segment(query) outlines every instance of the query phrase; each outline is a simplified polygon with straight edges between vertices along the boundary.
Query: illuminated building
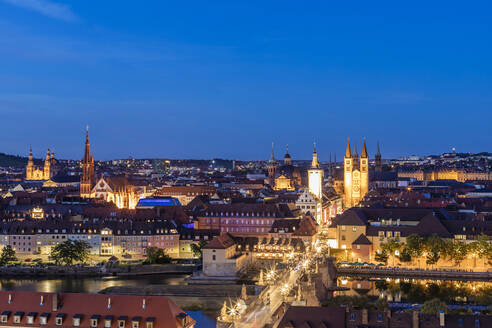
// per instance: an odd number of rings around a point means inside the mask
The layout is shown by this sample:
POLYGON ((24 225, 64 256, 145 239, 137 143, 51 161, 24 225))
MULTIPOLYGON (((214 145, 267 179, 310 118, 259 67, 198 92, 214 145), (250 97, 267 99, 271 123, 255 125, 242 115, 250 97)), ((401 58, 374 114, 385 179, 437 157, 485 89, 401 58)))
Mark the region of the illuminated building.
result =
POLYGON ((344 203, 345 207, 351 207, 357 205, 363 198, 368 191, 369 185, 369 160, 365 140, 363 141, 363 147, 360 159, 360 163, 356 147, 355 145, 353 154, 348 140, 344 161, 344 180, 343 184, 344 196, 344 203))
POLYGON ((43 167, 38 167, 34 166, 32 151, 30 148, 28 162, 26 168, 26 180, 45 181, 49 180, 53 175, 52 166, 55 162, 54 155, 48 148, 43 167))
POLYGON ((292 161, 291 156, 288 151, 288 144, 284 160, 283 165, 279 165, 275 159, 274 155, 273 142, 272 144, 272 150, 271 157, 268 163, 268 176, 270 184, 274 190, 284 190, 293 191, 297 189, 301 184, 301 175, 299 170, 296 166, 292 165, 292 161))
POLYGON ((449 169, 445 170, 438 170, 426 171, 422 170, 412 171, 398 171, 398 178, 412 178, 421 181, 448 180, 455 180, 460 182, 471 181, 492 181, 492 172, 486 171, 470 171, 462 169, 449 169))
POLYGON ((85 152, 82 165, 82 176, 80 184, 80 193, 81 197, 87 198, 91 198, 91 192, 94 181, 94 159, 90 152, 89 133, 89 129, 87 125, 86 129, 86 133, 85 152))
POLYGON ((323 170, 320 168, 317 156, 316 146, 314 146, 311 168, 308 171, 308 186, 309 190, 317 199, 321 199, 322 197, 323 170))
POLYGON ((112 202, 119 208, 135 209, 142 193, 137 190, 128 180, 126 177, 106 177, 102 176, 94 186, 90 193, 90 197, 108 202, 112 202))

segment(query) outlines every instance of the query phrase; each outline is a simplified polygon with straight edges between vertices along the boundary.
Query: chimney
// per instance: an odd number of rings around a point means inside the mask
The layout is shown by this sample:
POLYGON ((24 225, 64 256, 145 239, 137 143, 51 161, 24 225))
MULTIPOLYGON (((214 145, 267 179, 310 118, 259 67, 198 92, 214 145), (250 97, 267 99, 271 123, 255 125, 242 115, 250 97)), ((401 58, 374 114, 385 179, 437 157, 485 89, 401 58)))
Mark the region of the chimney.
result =
POLYGON ((57 293, 53 293, 52 302, 52 311, 57 311, 58 309, 59 302, 58 298, 58 294, 57 293))
POLYGON ((364 325, 368 325, 368 309, 364 308, 363 310, 362 308, 362 324, 364 325))
POLYGON ((412 316, 412 328, 419 328, 419 312, 417 311, 413 311, 412 316))
POLYGON ((439 321, 440 327, 445 327, 445 313, 443 311, 439 311, 439 321))

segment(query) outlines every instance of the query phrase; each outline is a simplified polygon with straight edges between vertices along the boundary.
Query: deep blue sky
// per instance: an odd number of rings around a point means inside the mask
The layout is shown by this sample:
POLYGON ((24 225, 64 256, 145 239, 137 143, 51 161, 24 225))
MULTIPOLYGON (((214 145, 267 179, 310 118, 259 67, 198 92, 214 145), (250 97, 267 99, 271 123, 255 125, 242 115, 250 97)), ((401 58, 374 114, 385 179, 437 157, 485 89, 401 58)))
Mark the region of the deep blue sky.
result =
POLYGON ((83 154, 84 126, 90 124, 95 159, 137 157, 268 159, 271 141, 275 141, 277 158, 283 156, 285 144, 289 144, 293 158, 309 158, 316 138, 321 159, 327 160, 330 152, 343 156, 347 137, 360 142, 366 136, 371 158, 374 153, 376 140, 380 141, 384 157, 445 152, 454 147, 459 151, 490 151, 492 112, 492 30, 490 1, 270 1, 120 1, 0 0, 0 152, 26 154, 30 144, 38 157, 50 146, 60 158, 80 158, 83 154))

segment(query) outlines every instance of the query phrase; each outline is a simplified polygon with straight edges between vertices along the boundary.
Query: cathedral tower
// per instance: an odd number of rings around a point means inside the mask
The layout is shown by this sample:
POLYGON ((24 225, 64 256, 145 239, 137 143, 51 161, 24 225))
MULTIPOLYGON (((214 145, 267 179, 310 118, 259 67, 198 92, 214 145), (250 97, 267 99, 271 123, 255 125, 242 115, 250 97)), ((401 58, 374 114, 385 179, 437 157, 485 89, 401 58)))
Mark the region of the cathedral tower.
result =
POLYGON ((322 197, 322 187, 323 175, 323 171, 320 167, 317 157, 316 145, 315 144, 312 156, 312 163, 311 167, 308 171, 308 183, 309 191, 319 199, 323 198, 322 197))
POLYGON ((358 154, 356 145, 354 145, 354 153, 351 152, 350 143, 348 140, 344 161, 344 207, 352 207, 358 204, 363 198, 368 191, 369 185, 369 159, 365 140, 364 139, 360 160, 358 154))
POLYGON ((86 130, 86 135, 85 152, 82 165, 82 176, 80 184, 80 196, 86 198, 90 198, 91 191, 94 181, 94 160, 90 152, 89 133, 89 129, 87 125, 86 130))
POLYGON ((352 180, 353 162, 350 144, 350 140, 348 140, 347 143, 346 151, 344 159, 344 202, 346 205, 346 207, 350 207, 352 202, 351 200, 352 192, 352 180))
POLYGON ((378 140, 377 147, 377 151, 375 155, 375 171, 380 172, 382 171, 382 160, 380 150, 379 142, 378 140))
POLYGON ((363 147, 360 159, 360 189, 361 199, 368 191, 369 185, 369 159, 367 151, 366 142, 364 138, 363 143, 363 147))

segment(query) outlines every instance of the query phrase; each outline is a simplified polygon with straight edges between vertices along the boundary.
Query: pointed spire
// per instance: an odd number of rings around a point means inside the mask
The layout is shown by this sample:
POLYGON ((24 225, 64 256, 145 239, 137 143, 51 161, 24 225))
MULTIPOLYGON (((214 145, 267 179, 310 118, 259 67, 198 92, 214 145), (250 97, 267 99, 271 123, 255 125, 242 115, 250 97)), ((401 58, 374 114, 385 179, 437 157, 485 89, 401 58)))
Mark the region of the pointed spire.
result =
POLYGON ((89 127, 87 124, 86 129, 86 136, 85 149, 84 160, 83 158, 84 163, 88 163, 89 162, 91 157, 90 150, 89 133, 89 127))
POLYGON ((345 158, 350 158, 352 157, 350 144, 350 140, 348 138, 346 151, 345 156, 345 158))
POLYGON ((377 150, 376 154, 377 156, 381 156, 380 149, 379 140, 377 143, 377 150))
POLYGON ((316 143, 315 141, 314 143, 314 147, 312 161, 312 168, 319 168, 319 163, 317 158, 316 143))
POLYGON ((354 152, 353 157, 358 157, 357 145, 355 143, 354 145, 354 152))
POLYGON ((29 154, 29 159, 31 162, 33 158, 32 151, 32 147, 30 147, 29 154))
POLYGON ((271 163, 275 163, 276 161, 274 155, 274 143, 272 140, 272 147, 271 156, 269 162, 271 163))
POLYGON ((366 145, 366 141, 364 137, 363 142, 363 147, 361 155, 361 158, 368 158, 367 150, 366 145))

